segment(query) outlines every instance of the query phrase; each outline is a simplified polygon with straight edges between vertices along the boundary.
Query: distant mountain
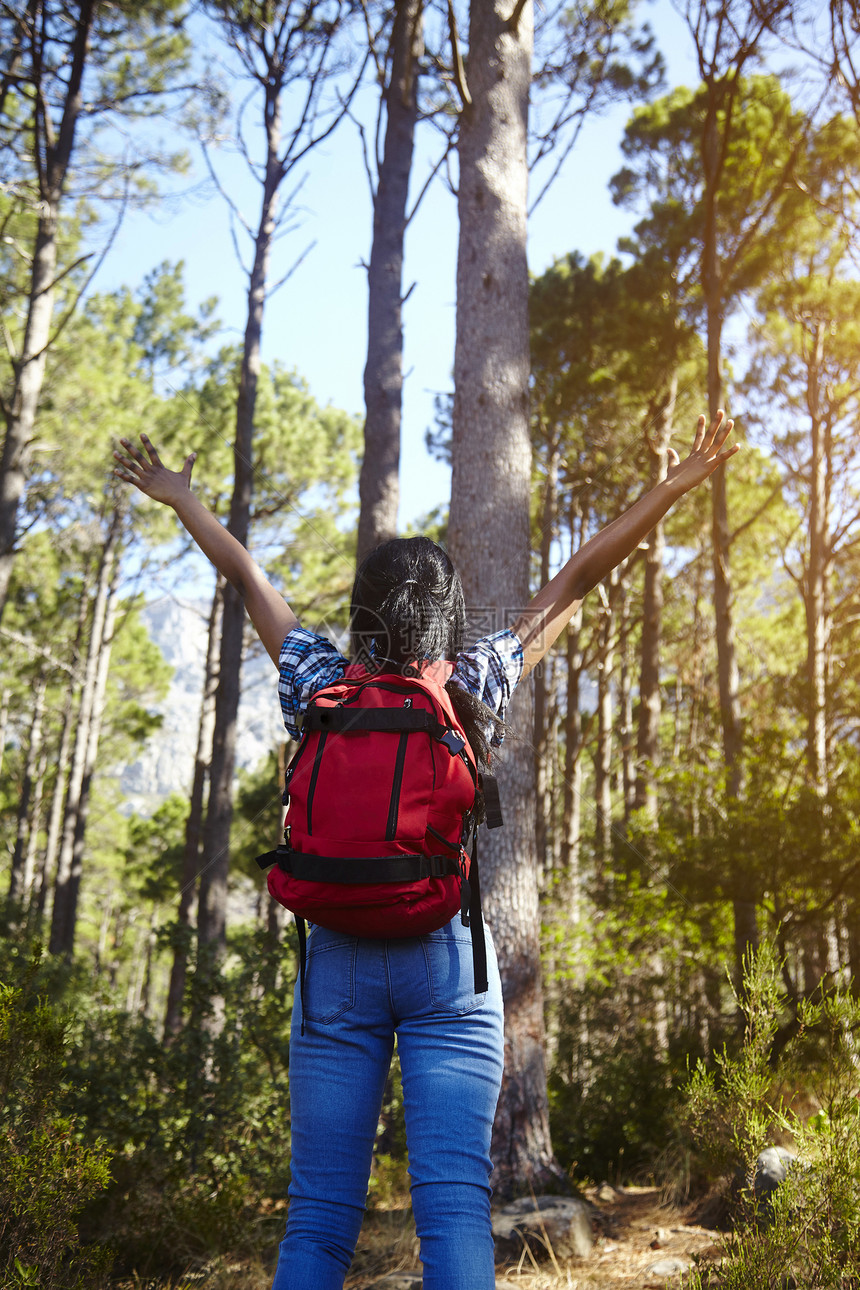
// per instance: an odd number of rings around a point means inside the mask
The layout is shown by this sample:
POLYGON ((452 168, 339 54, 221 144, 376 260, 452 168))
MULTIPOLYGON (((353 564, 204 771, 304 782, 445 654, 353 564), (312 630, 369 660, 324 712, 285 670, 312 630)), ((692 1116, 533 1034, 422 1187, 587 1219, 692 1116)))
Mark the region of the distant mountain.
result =
MULTIPOLYGON (((190 790, 196 746, 205 658, 208 603, 161 598, 148 604, 141 613, 150 635, 175 671, 166 700, 159 707, 164 722, 143 749, 138 760, 123 769, 119 781, 130 812, 148 815, 172 792, 186 793, 190 790)), ((285 737, 276 690, 277 676, 269 658, 260 652, 247 662, 243 672, 237 748, 237 766, 252 769, 285 737)))

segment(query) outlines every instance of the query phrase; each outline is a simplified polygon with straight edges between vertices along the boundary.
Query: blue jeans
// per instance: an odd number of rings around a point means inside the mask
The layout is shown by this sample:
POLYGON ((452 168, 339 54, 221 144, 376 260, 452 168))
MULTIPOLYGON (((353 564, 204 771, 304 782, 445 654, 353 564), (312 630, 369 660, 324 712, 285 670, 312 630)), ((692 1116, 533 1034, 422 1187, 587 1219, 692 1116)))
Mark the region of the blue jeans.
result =
POLYGON ((290 1058, 292 1160, 288 1219, 272 1290, 340 1290, 353 1255, 364 1212, 375 1137, 396 1033, 401 1067, 413 1213, 420 1242, 424 1290, 492 1290, 495 1284, 490 1211, 490 1140, 503 1066, 503 1018, 499 972, 491 938, 487 935, 489 991, 475 996, 470 932, 457 917, 438 932, 412 939, 362 940, 314 926, 308 937, 303 1036, 298 989, 293 1012, 290 1058))

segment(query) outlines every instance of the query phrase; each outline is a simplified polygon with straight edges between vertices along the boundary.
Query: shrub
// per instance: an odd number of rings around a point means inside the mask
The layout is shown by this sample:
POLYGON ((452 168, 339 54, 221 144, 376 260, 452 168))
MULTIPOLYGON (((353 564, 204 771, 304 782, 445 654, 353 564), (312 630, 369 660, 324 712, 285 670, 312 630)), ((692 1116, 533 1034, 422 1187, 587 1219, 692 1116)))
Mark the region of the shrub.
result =
POLYGON ((285 1198, 289 1178, 288 1039, 293 988, 288 980, 266 989, 259 976, 272 956, 262 933, 233 938, 231 972, 217 981, 224 1013, 220 1026, 207 1026, 205 1002, 173 1042, 165 1045, 151 1020, 119 1010, 101 1013, 97 1024, 81 1032, 74 1060, 73 1104, 93 1135, 101 1135, 115 1152, 112 1185, 87 1211, 88 1228, 115 1249, 117 1270, 148 1277, 182 1274, 224 1254, 246 1257, 276 1248, 283 1217, 269 1217, 270 1201, 285 1198))
POLYGON ((76 1119, 63 1114, 60 1103, 67 1082, 65 1069, 70 1021, 48 1003, 33 996, 29 987, 38 965, 38 954, 22 989, 0 984, 0 1287, 36 1286, 44 1288, 97 1287, 109 1271, 112 1256, 103 1246, 82 1247, 78 1231, 78 1218, 88 1201, 110 1184, 109 1155, 102 1143, 83 1144, 76 1119))
MULTIPOLYGON (((860 1284, 860 1124, 858 1054, 860 1003, 848 989, 820 987, 816 998, 798 1004, 793 1037, 774 1063, 774 1039, 787 1010, 774 948, 765 946, 747 964, 740 1005, 747 1021, 743 1041, 737 1056, 722 1050, 712 1071, 699 1062, 687 1090, 688 1117, 694 1138, 719 1169, 731 1162, 740 1166, 733 1230, 725 1239, 718 1279, 723 1290, 783 1290, 787 1286, 847 1290, 860 1284), (756 1159, 763 1148, 778 1139, 789 1142, 798 1159, 772 1197, 758 1198, 755 1187, 756 1159), (811 1097, 818 1108, 810 1117, 799 1109, 811 1097)), ((694 1290, 709 1284, 709 1270, 701 1269, 686 1283, 694 1290)))

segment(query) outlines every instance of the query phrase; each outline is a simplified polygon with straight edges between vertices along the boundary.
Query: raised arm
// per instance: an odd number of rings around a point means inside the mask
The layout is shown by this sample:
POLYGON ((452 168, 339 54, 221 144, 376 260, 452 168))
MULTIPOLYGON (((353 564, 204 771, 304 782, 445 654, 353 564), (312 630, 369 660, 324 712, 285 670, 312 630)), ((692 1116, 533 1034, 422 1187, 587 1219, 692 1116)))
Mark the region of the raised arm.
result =
POLYGON ((624 513, 604 528, 574 553, 554 578, 541 589, 513 625, 513 630, 523 642, 525 671, 534 668, 561 633, 587 593, 631 553, 680 497, 701 483, 738 450, 739 445, 722 449, 734 425, 721 410, 707 430, 705 416, 699 418, 695 438, 689 455, 682 462, 670 448, 670 465, 666 478, 638 500, 624 513))
POLYGON ((276 666, 285 636, 299 621, 287 603, 271 584, 245 547, 233 537, 191 491, 190 482, 196 453, 189 454, 179 472, 169 471, 161 462, 157 452, 146 435, 141 434, 142 452, 126 439, 119 440, 125 454, 114 451, 113 455, 118 465, 114 472, 118 477, 135 486, 147 496, 172 508, 192 539, 218 570, 244 598, 245 607, 262 643, 276 666))

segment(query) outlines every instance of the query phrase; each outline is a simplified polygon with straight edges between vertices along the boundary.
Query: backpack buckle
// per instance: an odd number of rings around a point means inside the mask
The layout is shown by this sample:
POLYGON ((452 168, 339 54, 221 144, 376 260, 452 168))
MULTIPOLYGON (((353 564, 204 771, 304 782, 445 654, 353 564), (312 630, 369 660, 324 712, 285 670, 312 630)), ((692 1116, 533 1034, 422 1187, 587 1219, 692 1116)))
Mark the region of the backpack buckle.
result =
POLYGON ((461 907, 460 912, 461 922, 464 927, 470 927, 471 886, 467 874, 469 858, 462 844, 459 849, 458 865, 461 881, 461 907))
POLYGON ((465 749, 465 740, 452 729, 447 729, 445 733, 439 740, 443 745, 447 747, 451 755, 455 756, 465 749))

